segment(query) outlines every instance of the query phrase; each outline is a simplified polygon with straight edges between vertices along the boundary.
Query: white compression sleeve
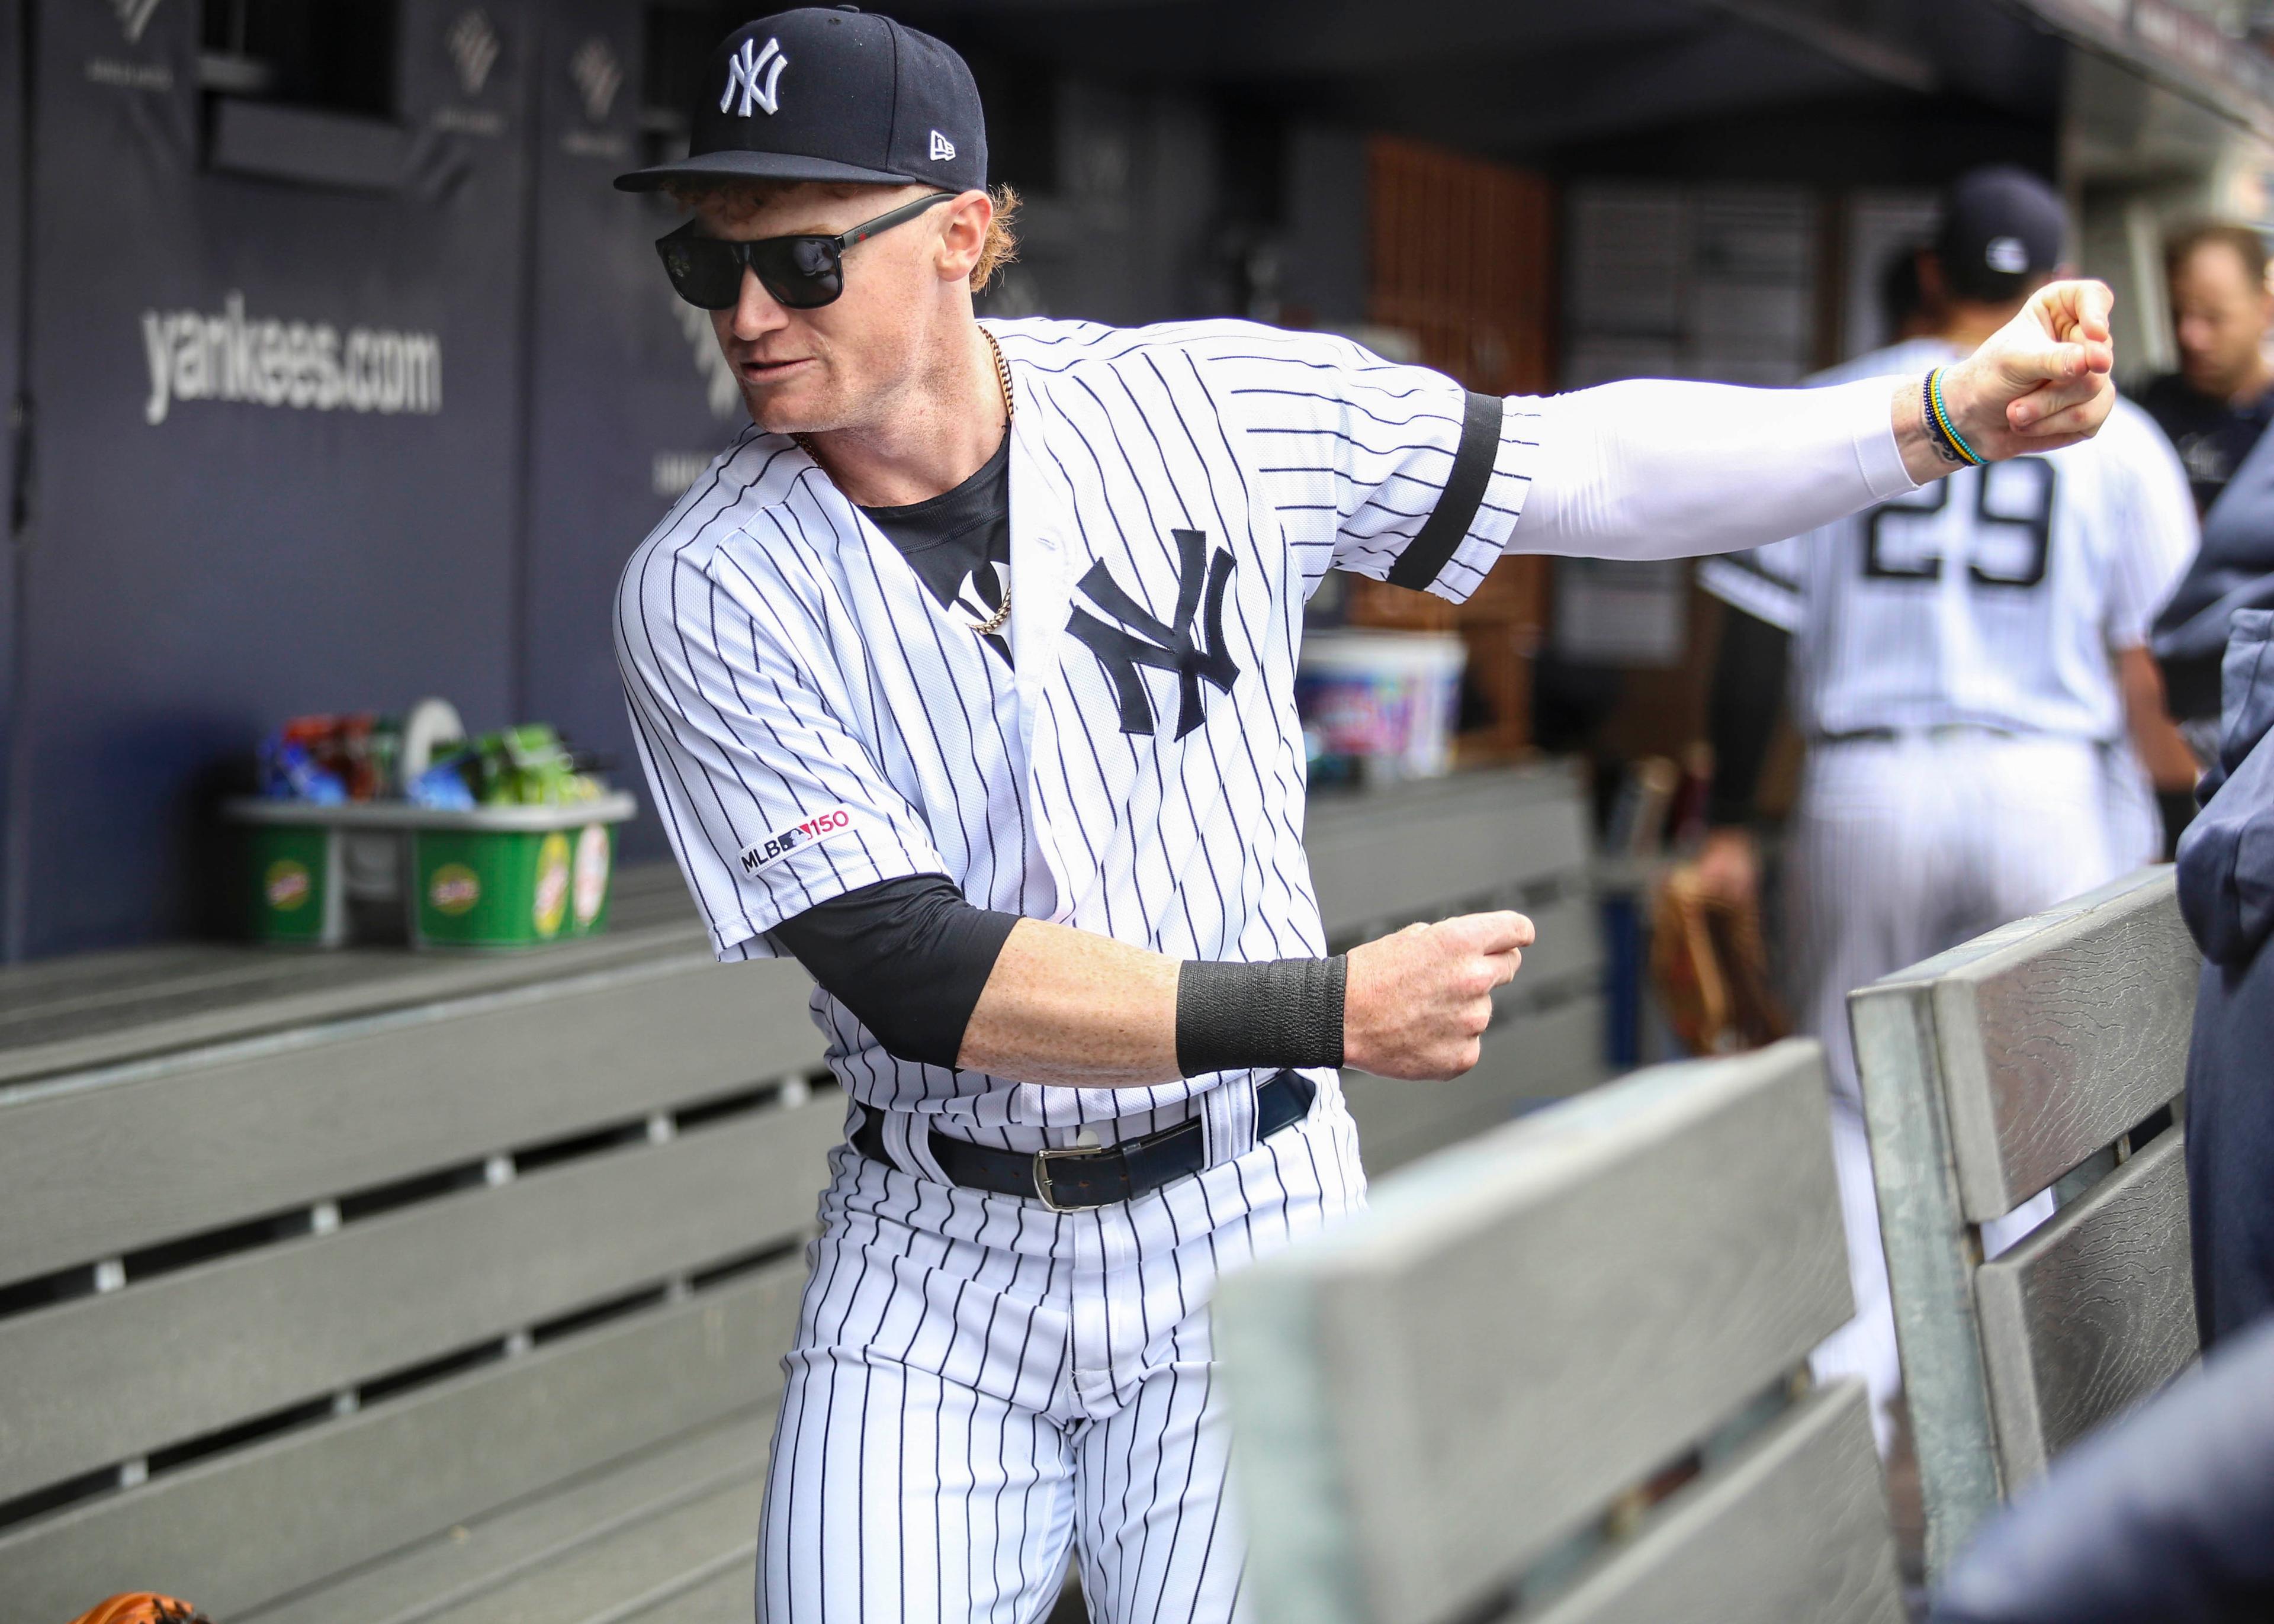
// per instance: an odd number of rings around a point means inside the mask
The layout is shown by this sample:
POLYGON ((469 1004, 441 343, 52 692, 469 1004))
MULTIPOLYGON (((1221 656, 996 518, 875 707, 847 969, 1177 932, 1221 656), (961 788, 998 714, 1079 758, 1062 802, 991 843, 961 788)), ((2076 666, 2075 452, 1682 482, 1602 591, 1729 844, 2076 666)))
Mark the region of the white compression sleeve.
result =
POLYGON ((1542 401, 1536 473, 1507 549, 1511 552, 1630 559, 1663 559, 1737 551, 1800 535, 1853 512, 1916 488, 1902 463, 1892 425, 1893 377, 1812 388, 1766 389, 1668 380, 1618 381, 1542 401))

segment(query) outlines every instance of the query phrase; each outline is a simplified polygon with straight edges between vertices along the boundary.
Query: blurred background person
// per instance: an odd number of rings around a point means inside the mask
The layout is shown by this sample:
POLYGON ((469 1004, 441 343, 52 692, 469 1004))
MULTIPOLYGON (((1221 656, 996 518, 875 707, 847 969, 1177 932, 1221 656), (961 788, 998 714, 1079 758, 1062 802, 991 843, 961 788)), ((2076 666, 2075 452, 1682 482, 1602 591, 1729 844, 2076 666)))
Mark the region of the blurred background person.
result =
POLYGON ((2141 402, 2172 441, 2186 467, 2199 513, 2207 514, 2274 418, 2274 371, 2264 352, 2270 327, 2274 326, 2274 292, 2267 288, 2267 252, 2256 231, 2243 224, 2205 222, 2186 228, 2167 240, 2165 257, 2179 371, 2155 378, 2141 394, 2141 402))
POLYGON ((1922 283, 1921 259, 1931 252, 1924 246, 1904 251, 1890 257, 1882 270, 1878 289, 1884 323, 1891 344, 1935 335, 1939 330, 1943 318, 1936 303, 1931 302, 1922 283))
MULTIPOLYGON (((1700 565, 1699 583, 1729 605, 1707 713, 1716 765, 1698 880, 1708 892, 1749 907, 1758 896, 1759 861, 1751 826, 1757 783, 1788 688, 1809 750, 1784 863, 1785 939, 1798 1023, 1825 1041, 1857 1318, 1817 1352, 1818 1377, 1864 1376, 1884 1451, 1901 1375, 1845 1001, 1847 991, 2112 878, 2153 855, 2157 835, 2125 735, 2165 729, 2145 646, 2150 621, 2196 545, 2196 520, 2179 459, 2138 406, 2125 402, 2093 446, 1975 470, 1803 537, 1700 565)), ((1969 171, 1949 189, 1939 237, 1917 259, 1922 301, 1939 317, 1936 333, 1861 357, 1811 380, 1920 372, 1958 357, 2006 322, 2061 263, 2067 221, 2052 187, 2018 168, 1969 171)), ((2008 1239, 2049 1210, 2035 1203, 2002 1222, 2008 1239)))
MULTIPOLYGON (((2221 706, 2220 668, 2234 611, 2274 601, 2274 451, 2264 431, 2274 417, 2274 369, 2265 355, 2270 329, 2274 327, 2274 292, 2267 286, 2268 253, 2257 231, 2242 224, 2211 222, 2189 227, 2171 237, 2165 253, 2180 371, 2152 380, 2140 398, 2180 451, 2203 520, 2203 548, 2156 624, 2154 646, 2171 714, 2178 720, 2201 764, 2216 759, 2221 706)), ((2158 777, 2173 835, 2193 812, 2192 801, 2158 777)))

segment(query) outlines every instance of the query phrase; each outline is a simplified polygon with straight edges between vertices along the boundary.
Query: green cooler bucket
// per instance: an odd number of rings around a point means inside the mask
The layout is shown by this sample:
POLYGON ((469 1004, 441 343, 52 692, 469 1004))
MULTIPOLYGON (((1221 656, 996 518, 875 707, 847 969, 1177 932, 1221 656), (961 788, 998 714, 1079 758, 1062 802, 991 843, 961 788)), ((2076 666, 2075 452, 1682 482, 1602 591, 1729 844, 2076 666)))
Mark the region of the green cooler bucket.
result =
POLYGON ((267 944, 328 947, 343 945, 348 935, 348 913, 342 842, 337 831, 325 823, 278 822, 253 824, 245 830, 238 892, 245 926, 252 940, 267 944))
POLYGON ((633 797, 619 791, 584 803, 562 806, 485 808, 465 812, 426 814, 411 831, 410 917, 412 945, 424 949, 512 949, 588 936, 606 929, 614 858, 615 825, 634 815, 633 797))

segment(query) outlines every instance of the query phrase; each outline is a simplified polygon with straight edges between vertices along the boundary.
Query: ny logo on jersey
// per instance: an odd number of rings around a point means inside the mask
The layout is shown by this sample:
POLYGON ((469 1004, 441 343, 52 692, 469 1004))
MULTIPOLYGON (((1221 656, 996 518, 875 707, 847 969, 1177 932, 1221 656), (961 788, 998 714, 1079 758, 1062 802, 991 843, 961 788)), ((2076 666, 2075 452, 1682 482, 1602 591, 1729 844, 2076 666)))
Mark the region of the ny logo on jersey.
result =
POLYGON ((1163 622, 1121 589, 1103 562, 1094 564, 1080 583, 1080 590, 1118 626, 1077 605, 1067 628, 1099 660, 1118 703, 1120 732, 1130 734, 1155 734, 1159 724, 1140 666, 1176 673, 1180 696, 1176 737, 1182 740, 1202 720, 1202 680, 1228 694, 1239 672, 1224 648, 1223 619, 1225 598, 1235 560, 1227 549, 1208 556, 1204 532, 1179 529, 1171 532, 1179 553, 1177 603, 1173 621, 1163 622), (1201 620, 1205 599, 1204 637, 1194 640, 1195 622, 1201 620))
POLYGON ((740 91, 739 117, 751 117, 755 105, 771 116, 778 111, 778 82, 787 60, 775 39, 770 38, 761 53, 751 40, 744 39, 737 55, 730 56, 728 79, 719 107, 721 113, 728 112, 740 91))

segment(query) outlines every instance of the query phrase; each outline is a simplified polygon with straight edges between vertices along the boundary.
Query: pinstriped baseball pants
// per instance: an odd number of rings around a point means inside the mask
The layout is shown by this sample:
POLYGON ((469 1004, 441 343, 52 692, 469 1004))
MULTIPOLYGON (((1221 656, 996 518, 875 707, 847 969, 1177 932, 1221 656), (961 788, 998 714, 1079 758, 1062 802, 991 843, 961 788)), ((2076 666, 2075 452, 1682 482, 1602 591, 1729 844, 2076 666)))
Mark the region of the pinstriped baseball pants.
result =
POLYGON ((868 1159, 846 1146, 835 1151, 773 1451, 761 1534, 757 1606, 758 1624, 1030 1624, 1050 1611, 1073 1548, 1095 1624, 1225 1624, 1239 1616, 1245 1545, 1227 1488, 1227 1425, 1212 1359, 1208 1304, 1219 1274, 1278 1248, 1364 1200, 1355 1132, 1335 1090, 1324 1087, 1307 1117, 1240 1155, 1130 1203, 1063 1215, 1028 1201, 944 1184, 868 1159))
MULTIPOLYGON (((1845 743, 1811 750, 1788 839, 1787 862, 1788 958, 1795 971, 1796 1014, 1803 1029, 1823 1039, 1832 1093, 1833 1137, 1857 1314, 1817 1350, 1811 1362, 1818 1380, 1860 1375, 1872 1395, 1872 1419, 1883 1454, 1891 1440, 1886 1405, 1901 1387, 1898 1347, 1846 1001, 1847 993, 2015 919, 2045 909, 2106 882, 2143 860, 2147 852, 2114 803, 2118 790, 2097 748, 2084 741, 1967 735, 1845 743)), ((2049 1193, 1983 1228, 1985 1250, 1994 1256, 2052 1212, 2049 1193)))

